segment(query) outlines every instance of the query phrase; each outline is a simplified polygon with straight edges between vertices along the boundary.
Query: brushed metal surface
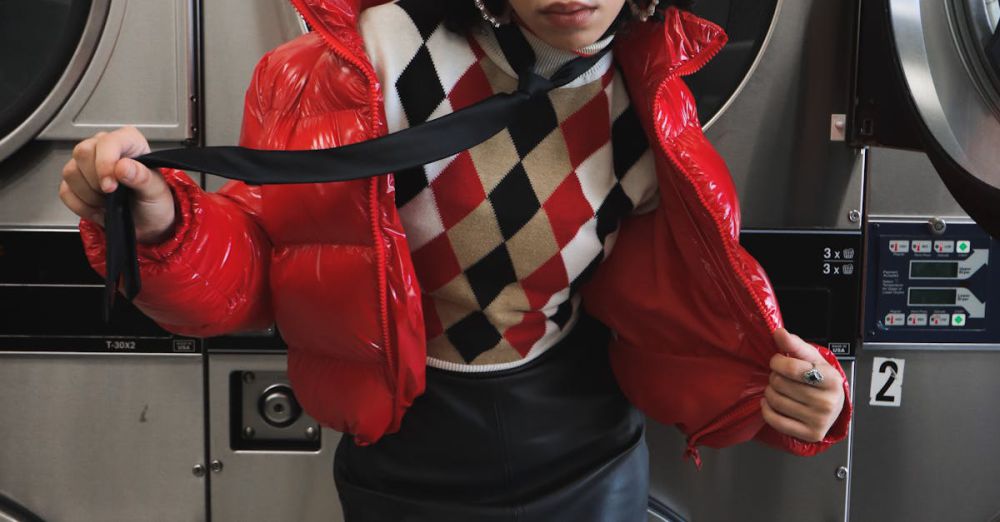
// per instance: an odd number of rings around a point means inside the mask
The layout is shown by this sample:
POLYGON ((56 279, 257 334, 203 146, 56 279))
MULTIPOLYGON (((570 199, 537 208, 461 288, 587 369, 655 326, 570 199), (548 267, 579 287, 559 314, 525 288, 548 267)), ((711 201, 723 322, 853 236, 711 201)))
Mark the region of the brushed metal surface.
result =
POLYGON ((942 182, 930 161, 924 153, 882 148, 872 148, 867 151, 869 164, 867 209, 870 219, 895 218, 911 218, 918 217, 925 220, 931 217, 937 217, 968 220, 968 215, 961 208, 942 182))
POLYGON ((988 352, 966 352, 959 348, 939 351, 884 350, 870 351, 863 346, 858 365, 853 478, 851 497, 851 520, 888 522, 973 521, 992 521, 1000 517, 1000 421, 996 400, 1000 395, 1000 354, 988 352), (899 408, 868 406, 873 360, 875 356, 905 359, 901 403, 899 408))
POLYGON ((749 228, 822 228, 859 229, 860 224, 849 221, 849 211, 861 208, 863 183, 862 154, 830 138, 831 115, 847 113, 851 60, 849 31, 853 2, 849 0, 795 0, 781 3, 775 25, 759 60, 746 83, 707 130, 708 137, 726 160, 738 188, 743 210, 743 226, 749 228))
MULTIPOLYGON (((702 449, 703 468, 699 471, 692 462, 681 459, 686 447, 683 436, 674 428, 651 423, 647 426, 647 438, 650 450, 651 495, 690 522, 731 520, 773 522, 779 521, 816 522, 845 521, 850 477, 845 481, 837 478, 838 467, 851 468, 849 440, 836 445, 823 454, 809 458, 796 457, 757 443, 749 443, 721 450, 702 449)), ((853 360, 841 362, 853 383, 853 360)))
POLYGON ((235 371, 250 371, 261 372, 286 370, 286 355, 263 354, 215 353, 208 356, 209 372, 210 460, 218 460, 223 467, 221 472, 212 474, 210 486, 212 521, 269 522, 280 520, 303 522, 337 522, 343 520, 332 472, 333 453, 340 438, 340 433, 325 429, 321 432, 322 446, 319 452, 283 451, 232 451, 230 444, 229 375, 235 371))
POLYGON ((205 460, 202 369, 201 356, 166 356, 86 354, 0 354, 0 491, 47 521, 104 522, 162 520, 193 522, 206 520, 205 487, 203 480, 192 475, 192 466, 205 460))
MULTIPOLYGON (((305 27, 288 0, 203 0, 203 18, 205 26, 204 47, 205 144, 209 146, 238 144, 245 94, 255 65, 266 52, 304 33, 305 27)), ((216 190, 227 181, 215 176, 206 176, 208 190, 216 190)))
POLYGON ((195 93, 194 58, 193 0, 111 0, 105 26, 86 71, 60 111, 39 135, 39 139, 60 140, 76 140, 88 137, 99 131, 110 131, 124 125, 135 125, 151 141, 182 141, 190 137, 193 118, 191 96, 195 93))
POLYGON ((93 0, 90 11, 78 45, 65 70, 50 93, 34 112, 21 124, 6 136, 0 136, 0 165, 8 157, 34 138, 64 104, 90 63, 97 43, 104 30, 104 26, 111 0, 93 0))
POLYGON ((62 204, 58 195, 62 168, 72 155, 73 142, 49 142, 35 141, 23 146, 19 152, 0 162, 0 228, 27 228, 38 227, 75 228, 80 220, 62 204))

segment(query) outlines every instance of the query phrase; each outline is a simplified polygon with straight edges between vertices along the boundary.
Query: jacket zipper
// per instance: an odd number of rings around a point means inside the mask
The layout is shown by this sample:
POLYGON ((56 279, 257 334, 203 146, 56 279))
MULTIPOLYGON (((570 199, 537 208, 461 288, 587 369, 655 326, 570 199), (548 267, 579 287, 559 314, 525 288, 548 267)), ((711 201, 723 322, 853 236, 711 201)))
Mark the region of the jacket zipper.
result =
MULTIPOLYGON (((383 235, 379 222, 378 183, 382 176, 371 178, 369 188, 369 209, 376 253, 380 316, 382 328, 383 344, 386 348, 386 359, 390 375, 396 376, 396 363, 390 354, 391 338, 389 328, 389 318, 387 296, 386 254, 383 235)), ((293 7, 320 36, 336 55, 351 64, 363 74, 368 82, 370 121, 370 128, 374 130, 380 125, 379 116, 381 112, 375 87, 377 80, 372 71, 360 60, 344 48, 326 30, 324 26, 304 3, 305 0, 291 0, 293 7)), ((389 380, 393 388, 394 423, 398 404, 398 395, 394 380, 389 380)), ((370 139, 375 137, 373 132, 366 136, 370 139)))
MULTIPOLYGON (((722 240, 727 260, 753 301, 758 306, 758 312, 764 312, 766 308, 761 300, 751 289, 751 285, 749 281, 739 268, 734 251, 730 245, 723 226, 713 213, 712 219, 716 226, 716 231, 722 240)), ((690 179, 686 173, 686 169, 671 153, 661 133, 655 129, 656 136, 661 149, 675 168, 684 174, 686 180, 691 183, 690 179)), ((702 68, 721 51, 723 45, 717 45, 712 49, 699 57, 691 66, 689 74, 693 74, 702 68)), ((654 104, 659 103, 661 92, 669 81, 677 78, 682 66, 670 72, 659 82, 653 98, 654 104)), ((779 326, 773 322, 769 314, 760 313, 771 330, 775 330, 779 326)), ((695 190, 700 202, 706 209, 710 207, 701 191, 695 190)), ((654 117, 658 111, 654 111, 654 117)))
MULTIPOLYGON (((735 420, 744 418, 757 408, 763 395, 754 394, 742 400, 696 431, 688 437, 685 456, 693 459, 697 468, 701 468, 702 461, 697 447, 701 440, 729 426, 735 420)), ((722 225, 716 217, 714 213, 710 212, 718 236, 722 241, 727 261, 743 287, 757 306, 758 310, 772 332, 777 326, 760 299, 755 293, 736 259, 736 255, 722 225)), ((654 105, 659 103, 662 91, 669 81, 679 78, 679 71, 686 70, 688 74, 693 74, 701 69, 722 50, 724 43, 700 55, 697 60, 684 66, 679 66, 669 73, 658 83, 653 100, 654 105)), ((686 181, 694 185, 687 174, 687 170, 671 152, 660 131, 654 129, 661 150, 677 171, 683 174, 686 181)), ((710 208, 703 194, 696 188, 695 192, 704 209, 710 208)), ((658 111, 654 110, 653 122, 658 111)))

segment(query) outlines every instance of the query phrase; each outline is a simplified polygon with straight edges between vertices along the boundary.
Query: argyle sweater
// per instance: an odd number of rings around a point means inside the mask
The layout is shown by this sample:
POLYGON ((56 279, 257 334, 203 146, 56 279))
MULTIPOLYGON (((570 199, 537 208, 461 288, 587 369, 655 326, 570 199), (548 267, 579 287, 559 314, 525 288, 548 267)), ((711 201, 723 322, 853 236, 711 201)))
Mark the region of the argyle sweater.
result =
MULTIPOLYGON (((649 143, 630 104, 610 52, 590 70, 571 83, 540 98, 532 113, 536 117, 511 127, 483 143, 449 158, 395 174, 396 198, 422 290, 430 366, 457 371, 494 371, 515 367, 536 358, 564 338, 576 322, 581 305, 577 289, 612 249, 621 217, 655 207, 656 181, 649 143)), ((389 133, 401 130, 461 109, 497 93, 515 91, 518 78, 506 60, 491 29, 485 25, 465 36, 447 30, 425 0, 403 0, 364 10, 358 23, 365 46, 382 86, 389 133)), ((525 30, 537 58, 535 72, 547 77, 577 54, 553 49, 525 30)), ((610 44, 611 37, 579 52, 593 53, 610 44)))

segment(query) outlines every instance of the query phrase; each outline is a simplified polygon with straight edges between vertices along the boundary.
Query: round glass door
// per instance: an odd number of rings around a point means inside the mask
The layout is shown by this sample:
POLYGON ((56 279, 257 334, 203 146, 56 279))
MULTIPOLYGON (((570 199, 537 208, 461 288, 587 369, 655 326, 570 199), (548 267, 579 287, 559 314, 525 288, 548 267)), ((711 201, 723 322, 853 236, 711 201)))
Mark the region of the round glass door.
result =
MULTIPOLYGON (((0 161, 13 152, 14 146, 8 145, 13 132, 24 124, 46 100, 66 71, 77 49, 91 10, 91 0, 0 0, 0 161)), ((24 144, 22 138, 16 146, 24 144)))
POLYGON ((1000 11, 997 0, 888 0, 894 43, 909 96, 923 126, 925 150, 948 189, 967 213, 995 237, 1000 237, 1000 43, 997 28, 1000 11))
POLYGON ((716 57, 700 71, 686 78, 688 84, 694 92, 702 125, 707 127, 724 110, 728 103, 738 92, 752 71, 771 31, 777 13, 779 0, 712 0, 695 2, 692 12, 721 26, 729 36, 729 42, 716 57))

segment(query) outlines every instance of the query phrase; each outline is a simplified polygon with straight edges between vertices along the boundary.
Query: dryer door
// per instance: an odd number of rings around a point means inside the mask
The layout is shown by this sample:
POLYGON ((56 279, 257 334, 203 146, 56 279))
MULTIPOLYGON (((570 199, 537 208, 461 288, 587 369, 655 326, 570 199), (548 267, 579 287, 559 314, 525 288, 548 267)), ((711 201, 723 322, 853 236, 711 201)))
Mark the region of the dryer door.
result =
POLYGON ((695 95, 702 125, 707 128, 718 119, 749 79, 761 57, 761 51, 770 37, 773 27, 776 22, 779 0, 768 0, 746 1, 725 0, 709 2, 696 2, 692 10, 697 15, 712 21, 723 27, 729 37, 729 42, 715 58, 701 70, 686 80, 695 95))
POLYGON ((108 0, 13 0, 0 2, 0 162, 5 159, 35 136, 63 104, 83 72, 90 58, 107 11, 108 0))
POLYGON ((996 0, 887 0, 888 14, 892 30, 892 38, 908 97, 920 123, 920 139, 925 150, 949 190, 965 211, 993 236, 1000 238, 1000 31, 998 25, 1000 6, 996 0))

